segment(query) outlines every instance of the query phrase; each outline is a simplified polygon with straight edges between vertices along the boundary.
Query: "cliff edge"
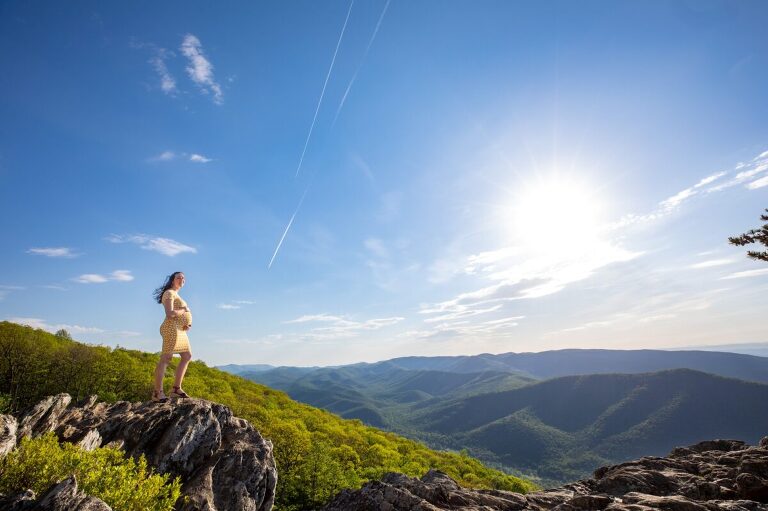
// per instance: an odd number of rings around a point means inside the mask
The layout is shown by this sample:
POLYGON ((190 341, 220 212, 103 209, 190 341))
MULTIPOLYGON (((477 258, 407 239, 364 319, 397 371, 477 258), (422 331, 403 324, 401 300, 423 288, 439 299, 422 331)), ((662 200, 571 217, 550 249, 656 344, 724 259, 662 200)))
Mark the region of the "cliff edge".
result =
MULTIPOLYGON (((155 471, 181 477, 182 495, 175 508, 186 511, 201 509, 212 511, 237 510, 270 511, 274 503, 277 474, 270 441, 264 439, 246 420, 235 417, 229 407, 200 399, 183 399, 162 403, 144 402, 140 403, 118 402, 111 404, 100 402, 93 396, 80 405, 73 405, 67 393, 47 398, 25 412, 17 419, 11 416, 0 416, 0 455, 12 450, 23 437, 37 437, 52 430, 62 441, 74 443, 86 449, 91 449, 109 444, 119 446, 127 455, 135 457, 143 455, 155 471)), ((73 479, 66 487, 71 489, 77 485, 73 479)), ((28 495, 24 500, 31 501, 32 497, 28 495)))

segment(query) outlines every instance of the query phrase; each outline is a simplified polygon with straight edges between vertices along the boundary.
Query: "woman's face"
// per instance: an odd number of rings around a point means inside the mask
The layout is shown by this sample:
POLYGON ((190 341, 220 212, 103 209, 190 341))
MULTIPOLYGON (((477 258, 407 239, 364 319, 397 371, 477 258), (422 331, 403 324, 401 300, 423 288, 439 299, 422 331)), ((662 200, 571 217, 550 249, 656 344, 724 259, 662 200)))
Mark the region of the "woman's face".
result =
POLYGON ((183 273, 179 273, 175 275, 174 279, 173 284, 172 284, 175 289, 179 289, 184 286, 185 282, 185 277, 183 273))

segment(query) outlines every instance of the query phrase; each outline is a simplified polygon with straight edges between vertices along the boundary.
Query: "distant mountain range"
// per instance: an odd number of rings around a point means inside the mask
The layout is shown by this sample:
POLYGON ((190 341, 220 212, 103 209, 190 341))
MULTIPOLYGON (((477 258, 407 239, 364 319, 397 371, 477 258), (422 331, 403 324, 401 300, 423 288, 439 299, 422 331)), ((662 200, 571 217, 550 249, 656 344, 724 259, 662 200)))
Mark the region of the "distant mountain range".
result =
POLYGON ((254 370, 236 366, 222 367, 250 379, 287 392, 294 399, 418 439, 435 448, 466 449, 487 462, 541 478, 544 484, 553 484, 587 475, 595 467, 644 455, 663 455, 677 445, 686 445, 708 438, 740 438, 754 443, 768 433, 768 358, 708 351, 614 350, 562 350, 537 353, 519 353, 450 357, 405 357, 372 364, 359 364, 330 368, 307 368, 285 367, 254 370))

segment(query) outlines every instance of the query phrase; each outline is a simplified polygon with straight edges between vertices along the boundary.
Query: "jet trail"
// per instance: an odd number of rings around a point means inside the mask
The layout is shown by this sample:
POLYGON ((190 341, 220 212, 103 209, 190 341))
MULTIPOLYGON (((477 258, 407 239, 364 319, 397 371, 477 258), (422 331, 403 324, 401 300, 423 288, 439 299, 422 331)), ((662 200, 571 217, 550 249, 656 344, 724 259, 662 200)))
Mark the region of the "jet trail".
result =
POLYGON ((268 269, 270 269, 283 242, 303 202, 312 183, 311 179, 306 187, 304 192, 297 206, 278 243, 271 259, 268 265, 268 269))
POLYGON ((335 125, 337 119, 345 103, 347 97, 364 62, 375 39, 383 20, 389 6, 391 0, 387 0, 383 10, 380 16, 374 31, 370 39, 360 63, 355 72, 347 87, 336 112, 332 125, 335 125))
POLYGON ((324 95, 335 61, 351 12, 355 0, 352 0, 340 35, 336 47, 325 81, 314 115, 313 119, 301 156, 296 172, 295 177, 297 177, 301 168, 308 145, 317 117, 324 95))

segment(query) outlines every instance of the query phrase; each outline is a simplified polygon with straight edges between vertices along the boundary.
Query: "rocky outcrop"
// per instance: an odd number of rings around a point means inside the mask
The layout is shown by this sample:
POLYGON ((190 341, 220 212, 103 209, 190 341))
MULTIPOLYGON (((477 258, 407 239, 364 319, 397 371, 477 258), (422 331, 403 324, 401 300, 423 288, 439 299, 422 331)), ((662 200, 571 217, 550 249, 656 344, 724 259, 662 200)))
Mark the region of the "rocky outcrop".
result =
MULTIPOLYGON (((108 445, 118 446, 132 457, 144 456, 150 466, 158 472, 180 476, 182 483, 182 497, 176 505, 179 510, 205 509, 211 511, 236 510, 260 511, 272 509, 277 477, 271 442, 263 438, 246 420, 235 417, 229 407, 199 399, 183 399, 159 403, 148 402, 140 403, 118 402, 113 404, 99 403, 94 396, 78 406, 72 406, 70 395, 61 394, 47 398, 23 414, 18 420, 17 441, 26 436, 35 437, 49 431, 55 432, 60 440, 77 444, 87 449, 108 445)), ((0 437, 0 446, 5 445, 0 437)))
POLYGON ((0 498, 0 509, 10 511, 113 511, 110 507, 100 499, 86 495, 77 488, 76 477, 72 476, 53 486, 37 500, 33 491, 29 490, 7 498, 0 498))
POLYGON ((432 470, 420 479, 392 473, 355 491, 344 490, 323 510, 328 511, 440 511, 444 510, 489 511, 550 511, 768 511, 768 436, 757 446, 751 447, 742 442, 729 440, 714 440, 675 450, 667 457, 649 457, 596 470, 593 478, 553 489, 530 493, 524 495, 500 490, 475 490, 463 488, 445 474, 432 470))

